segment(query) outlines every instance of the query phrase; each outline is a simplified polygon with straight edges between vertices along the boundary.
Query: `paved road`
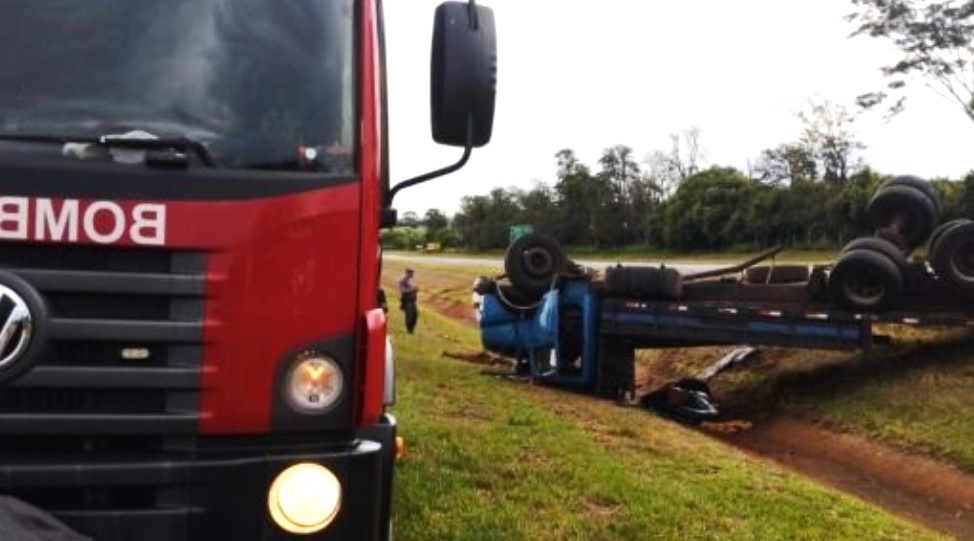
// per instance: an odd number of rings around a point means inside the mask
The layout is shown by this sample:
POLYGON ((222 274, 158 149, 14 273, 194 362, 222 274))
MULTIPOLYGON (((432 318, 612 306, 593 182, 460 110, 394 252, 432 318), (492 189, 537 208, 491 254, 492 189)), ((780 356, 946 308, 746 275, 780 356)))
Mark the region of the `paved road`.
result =
MULTIPOLYGON (((414 261, 429 265, 488 266, 492 265, 502 267, 503 263, 501 258, 479 257, 460 257, 419 254, 410 254, 398 252, 383 254, 385 259, 391 261, 414 261)), ((735 263, 705 263, 680 263, 668 264, 667 266, 674 268, 685 274, 705 271, 724 266, 728 266, 735 263)), ((615 263, 615 261, 599 260, 576 260, 578 264, 596 269, 603 269, 608 266, 615 263)), ((637 261, 618 261, 624 265, 657 265, 659 262, 637 261)))

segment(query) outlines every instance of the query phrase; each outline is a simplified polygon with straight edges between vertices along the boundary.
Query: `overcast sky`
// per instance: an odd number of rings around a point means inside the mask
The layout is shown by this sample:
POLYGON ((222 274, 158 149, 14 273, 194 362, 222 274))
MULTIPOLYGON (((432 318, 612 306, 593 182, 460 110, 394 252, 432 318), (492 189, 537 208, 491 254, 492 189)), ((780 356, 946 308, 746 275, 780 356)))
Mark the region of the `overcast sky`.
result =
MULTIPOLYGON (((556 151, 571 147, 593 170, 603 148, 617 144, 630 145, 640 161, 653 150, 668 148, 668 134, 698 125, 708 164, 733 166, 743 170, 765 149, 798 138, 802 125, 794 115, 813 98, 826 99, 851 106, 856 95, 881 88, 883 80, 878 67, 892 56, 887 44, 864 37, 848 39, 852 27, 842 17, 851 11, 849 0, 562 0, 480 0, 494 11, 498 33, 498 90, 493 139, 488 146, 475 151, 469 164, 461 171, 400 192, 394 204, 401 213, 438 208, 453 215, 463 195, 487 194, 494 186, 530 188, 536 179, 554 183, 556 151)), ((452 163, 462 150, 434 145, 430 136, 428 77, 433 15, 438 0, 386 0, 391 152, 391 173, 394 182, 452 163)), ((869 148, 864 155, 871 166, 885 173, 956 177, 974 168, 970 150, 974 137, 974 125, 955 105, 920 85, 913 85, 906 112, 885 124, 879 110, 856 121, 856 131, 869 148)))

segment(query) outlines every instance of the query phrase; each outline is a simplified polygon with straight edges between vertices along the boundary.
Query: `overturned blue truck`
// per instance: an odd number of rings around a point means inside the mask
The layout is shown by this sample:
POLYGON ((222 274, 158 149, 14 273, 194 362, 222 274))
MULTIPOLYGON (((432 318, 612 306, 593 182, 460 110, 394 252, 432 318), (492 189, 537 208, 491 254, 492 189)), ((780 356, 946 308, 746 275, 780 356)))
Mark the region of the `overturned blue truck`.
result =
MULTIPOLYGON (((866 351, 887 338, 873 332, 876 323, 939 327, 974 326, 974 222, 963 218, 940 223, 941 204, 937 193, 927 181, 910 175, 890 178, 875 193, 866 209, 875 231, 847 244, 833 263, 813 265, 775 265, 774 258, 782 249, 777 246, 742 263, 688 274, 662 265, 614 265, 598 271, 574 263, 554 238, 534 233, 517 238, 506 251, 504 276, 479 278, 474 289, 483 298, 478 309, 481 340, 486 350, 515 359, 515 374, 535 381, 583 390, 619 400, 636 400, 634 356, 636 349, 712 345, 748 346, 720 361, 707 378, 761 346, 866 351), (925 256, 910 256, 925 245, 925 256)), ((707 402, 709 391, 703 377, 673 383, 692 403, 686 407, 670 407, 670 411, 696 421, 717 413, 707 402)))

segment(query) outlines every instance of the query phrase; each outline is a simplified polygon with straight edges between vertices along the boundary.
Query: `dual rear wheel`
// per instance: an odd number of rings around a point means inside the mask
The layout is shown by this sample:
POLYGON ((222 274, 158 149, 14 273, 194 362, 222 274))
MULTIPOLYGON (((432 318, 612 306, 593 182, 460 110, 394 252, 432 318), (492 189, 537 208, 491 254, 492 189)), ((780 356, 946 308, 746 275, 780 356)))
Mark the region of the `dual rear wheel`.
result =
POLYGON ((897 246, 884 238, 876 237, 864 237, 853 241, 844 247, 830 274, 828 286, 832 299, 851 310, 859 312, 871 312, 885 310, 894 306, 901 299, 905 289, 906 260, 903 254, 897 246))
POLYGON ((926 180, 913 176, 898 176, 887 180, 876 192, 867 207, 867 217, 876 229, 876 235, 890 241, 901 249, 904 253, 908 253, 925 242, 935 230, 941 211, 941 203, 937 192, 926 180))
POLYGON ((954 293, 965 298, 974 298, 974 222, 967 220, 956 220, 945 224, 932 236, 929 251, 929 260, 939 280, 954 293))

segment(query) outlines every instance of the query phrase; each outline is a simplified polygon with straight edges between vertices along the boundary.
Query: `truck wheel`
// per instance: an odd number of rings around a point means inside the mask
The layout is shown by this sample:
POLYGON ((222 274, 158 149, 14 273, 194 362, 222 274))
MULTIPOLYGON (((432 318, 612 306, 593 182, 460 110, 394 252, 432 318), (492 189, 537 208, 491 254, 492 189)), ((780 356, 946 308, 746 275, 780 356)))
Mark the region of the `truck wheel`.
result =
POLYGON ((554 279, 563 269, 567 260, 565 252, 557 241, 548 236, 537 234, 531 234, 520 237, 510 245, 505 255, 505 270, 511 283, 526 296, 541 296, 551 287, 554 279))
POLYGON ((680 298, 682 294, 682 277, 676 269, 652 267, 626 267, 619 266, 607 268, 605 275, 605 293, 610 296, 673 300, 680 298))
POLYGON ((944 232, 937 240, 932 250, 931 259, 931 264, 938 277, 954 292, 965 297, 974 297, 974 222, 958 224, 944 232))
POLYGON ((935 202, 920 189, 906 185, 891 185, 878 190, 869 203, 867 209, 868 220, 878 229, 877 234, 894 242, 906 251, 911 250, 924 242, 935 228, 939 215, 935 202))
POLYGON ((895 262, 905 276, 907 266, 907 261, 903 252, 897 245, 886 239, 879 237, 861 237, 851 241, 843 247, 840 253, 840 257, 846 253, 858 250, 867 250, 879 253, 885 255, 895 262))
POLYGON ((927 247, 927 254, 928 258, 932 257, 935 245, 941 236, 949 230, 958 225, 961 225, 965 223, 969 223, 972 220, 964 219, 955 219, 941 224, 931 235, 927 247))
POLYGON ((829 276, 829 290, 833 300, 851 310, 858 312, 873 312, 885 310, 895 306, 903 294, 904 284, 904 276, 900 267, 888 255, 867 249, 856 249, 843 254, 834 267, 829 276))
POLYGON ((939 194, 930 182, 922 178, 911 175, 903 175, 890 178, 881 185, 879 189, 882 189, 888 186, 894 186, 899 185, 912 187, 921 191, 934 203, 936 214, 939 215, 942 211, 942 205, 939 194))
POLYGON ((794 265, 777 265, 773 267, 767 266, 758 266, 747 268, 744 273, 744 282, 750 284, 776 284, 803 283, 808 281, 810 274, 808 266, 794 265))

